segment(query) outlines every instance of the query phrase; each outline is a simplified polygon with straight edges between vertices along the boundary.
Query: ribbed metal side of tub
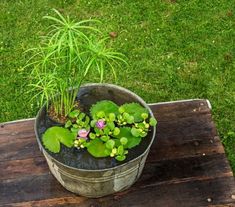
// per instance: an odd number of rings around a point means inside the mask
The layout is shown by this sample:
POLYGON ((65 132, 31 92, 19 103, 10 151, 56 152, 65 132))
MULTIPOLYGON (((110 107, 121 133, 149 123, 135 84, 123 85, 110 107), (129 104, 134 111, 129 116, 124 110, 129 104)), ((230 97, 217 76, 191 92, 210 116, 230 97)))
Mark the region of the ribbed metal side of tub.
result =
POLYGON ((79 169, 73 170, 75 169, 68 168, 62 165, 54 159, 49 156, 44 151, 44 155, 47 161, 49 167, 52 173, 55 177, 61 184, 65 188, 70 191, 83 196, 95 198, 100 197, 117 192, 124 190, 128 188, 133 184, 134 184, 141 174, 143 170, 145 162, 148 152, 147 152, 141 157, 140 157, 133 162, 129 162, 117 168, 109 169, 101 171, 80 171, 79 169))

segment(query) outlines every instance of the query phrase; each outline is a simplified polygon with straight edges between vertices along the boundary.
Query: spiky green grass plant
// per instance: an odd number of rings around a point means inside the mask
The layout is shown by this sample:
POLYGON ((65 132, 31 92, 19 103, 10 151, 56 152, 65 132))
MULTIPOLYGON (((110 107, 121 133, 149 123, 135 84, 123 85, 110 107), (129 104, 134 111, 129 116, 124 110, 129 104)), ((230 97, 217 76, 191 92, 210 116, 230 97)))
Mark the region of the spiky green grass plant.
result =
POLYGON ((34 92, 33 98, 39 98, 39 102, 41 107, 45 101, 48 109, 50 104, 57 118, 67 116, 75 106, 75 100, 80 87, 87 74, 96 68, 100 76, 100 82, 103 82, 103 78, 107 68, 110 68, 115 80, 116 78, 115 66, 120 66, 119 62, 126 62, 123 54, 116 52, 111 48, 108 48, 106 45, 108 38, 102 38, 102 33, 99 29, 89 24, 99 23, 99 21, 90 19, 79 21, 71 20, 69 16, 66 17, 62 16, 60 12, 54 9, 57 16, 46 16, 43 18, 54 22, 49 28, 49 31, 43 39, 43 43, 38 47, 27 50, 32 54, 24 68, 32 67, 31 78, 31 82, 29 85, 29 91, 32 95, 34 92))

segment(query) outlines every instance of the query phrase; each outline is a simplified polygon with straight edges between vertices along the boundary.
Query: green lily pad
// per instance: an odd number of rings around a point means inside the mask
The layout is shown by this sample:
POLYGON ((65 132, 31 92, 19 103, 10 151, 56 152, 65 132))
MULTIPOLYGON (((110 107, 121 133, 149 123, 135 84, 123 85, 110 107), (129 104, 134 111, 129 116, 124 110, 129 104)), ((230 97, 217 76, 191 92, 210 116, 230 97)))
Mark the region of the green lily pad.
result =
POLYGON ((141 140, 141 137, 137 137, 133 136, 131 132, 131 128, 129 127, 121 127, 120 129, 120 133, 116 136, 115 137, 119 139, 123 138, 123 137, 127 139, 128 140, 124 147, 126 148, 130 148, 129 149, 134 147, 140 144, 141 140))
POLYGON ((88 152, 93 156, 97 158, 106 157, 108 156, 106 149, 106 147, 104 143, 98 138, 97 138, 93 140, 92 140, 89 142, 89 146, 87 148, 88 152))
POLYGON ((54 153, 58 153, 60 150, 60 143, 61 143, 68 147, 72 147, 75 138, 74 134, 69 131, 68 129, 56 126, 50 128, 49 127, 43 135, 42 140, 45 147, 46 148, 50 151, 54 153))
POLYGON ((90 113, 93 119, 97 119, 100 117, 97 117, 97 113, 101 112, 100 111, 104 112, 104 113, 107 117, 110 113, 114 113, 116 116, 118 113, 118 106, 113 102, 108 100, 105 100, 98 102, 91 107, 90 109, 90 113))
POLYGON ((122 105, 122 108, 125 112, 134 117, 134 121, 136 122, 140 122, 144 120, 142 116, 140 116, 144 113, 147 113, 148 115, 148 110, 140 105, 141 104, 135 103, 130 103, 122 105))

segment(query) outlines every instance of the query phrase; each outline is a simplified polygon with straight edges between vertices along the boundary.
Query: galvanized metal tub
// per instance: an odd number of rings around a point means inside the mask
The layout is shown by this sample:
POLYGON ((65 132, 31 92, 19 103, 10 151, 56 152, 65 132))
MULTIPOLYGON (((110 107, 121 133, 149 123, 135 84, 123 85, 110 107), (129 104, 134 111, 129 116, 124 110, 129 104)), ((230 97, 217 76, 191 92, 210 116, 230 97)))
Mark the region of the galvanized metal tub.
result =
MULTIPOLYGON (((95 198, 100 197, 124 190, 130 187, 140 176, 144 167, 145 162, 156 133, 156 128, 152 126, 152 129, 148 136, 142 141, 140 145, 129 151, 127 158, 124 162, 115 162, 113 158, 98 158, 89 157, 88 153, 83 151, 79 152, 68 149, 62 148, 62 155, 55 154, 51 153, 44 148, 41 141, 42 135, 47 128, 55 124, 47 116, 46 108, 42 107, 40 111, 38 112, 35 123, 35 133, 40 149, 45 157, 52 173, 61 184, 65 188, 70 191, 83 196, 95 198), (64 159, 67 155, 66 153, 70 153, 68 160, 64 159), (71 163, 69 159, 73 159, 76 160, 71 163)), ((127 102, 137 102, 148 109, 151 116, 154 115, 146 103, 138 96, 132 92, 124 88, 110 84, 88 84, 81 87, 77 97, 82 105, 89 109, 91 105, 101 100, 111 100, 120 105, 127 102)))

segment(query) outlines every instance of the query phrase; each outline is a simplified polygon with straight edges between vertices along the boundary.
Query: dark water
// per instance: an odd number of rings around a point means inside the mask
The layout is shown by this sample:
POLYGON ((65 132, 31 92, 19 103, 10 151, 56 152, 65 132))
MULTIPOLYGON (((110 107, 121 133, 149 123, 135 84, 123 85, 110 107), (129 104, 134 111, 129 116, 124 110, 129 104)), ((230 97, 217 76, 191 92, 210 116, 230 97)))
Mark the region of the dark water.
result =
MULTIPOLYGON (((62 145, 61 146, 61 151, 58 153, 52 153, 46 150, 51 156, 60 162, 66 165, 77 168, 82 169, 90 169, 88 170, 97 169, 102 169, 114 167, 129 161, 135 158, 143 153, 146 149, 151 141, 153 132, 151 130, 147 137, 143 138, 141 144, 134 148, 130 150, 125 161, 121 162, 115 160, 115 158, 95 158, 90 155, 85 149, 79 150, 75 148, 68 148, 62 145)), ((118 105, 121 105, 125 103, 135 102, 139 102, 136 97, 131 94, 127 94, 125 91, 121 91, 115 88, 99 87, 95 87, 91 86, 84 88, 82 87, 77 97, 85 113, 89 114, 89 108, 98 101, 105 100, 110 100, 114 102, 118 105)), ((50 119, 49 119, 46 112, 46 110, 44 107, 37 118, 37 125, 36 130, 38 134, 39 139, 41 142, 42 136, 46 129, 57 124, 50 119)))

